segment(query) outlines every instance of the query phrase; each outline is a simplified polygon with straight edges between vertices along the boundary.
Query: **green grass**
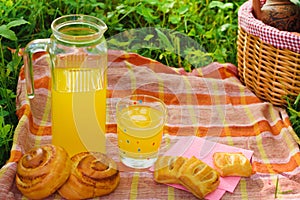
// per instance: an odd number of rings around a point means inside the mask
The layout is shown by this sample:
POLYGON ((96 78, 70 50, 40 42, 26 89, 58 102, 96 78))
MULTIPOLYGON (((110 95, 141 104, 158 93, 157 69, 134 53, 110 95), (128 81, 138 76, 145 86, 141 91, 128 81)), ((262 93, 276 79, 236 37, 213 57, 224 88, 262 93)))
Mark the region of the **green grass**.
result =
POLYGON ((300 136, 300 93, 296 98, 292 97, 287 97, 287 104, 288 102, 287 111, 288 115, 294 130, 298 136, 299 138, 300 136), (291 100, 294 99, 296 100, 291 100))
POLYGON ((218 1, 204 0, 124 0, 105 0, 100 2, 96 0, 70 0, 66 1, 58 0, 8 0, 0 2, 0 48, 0 127, 0 167, 4 164, 9 157, 9 153, 12 142, 13 133, 18 121, 15 113, 16 109, 15 104, 16 89, 19 71, 23 60, 16 53, 11 53, 8 48, 16 49, 23 48, 29 41, 39 38, 47 38, 51 35, 50 24, 56 18, 62 15, 78 13, 83 14, 89 14, 100 18, 107 24, 108 30, 105 34, 109 47, 136 52, 144 56, 152 58, 173 67, 183 67, 186 71, 190 71, 194 68, 200 67, 209 61, 229 62, 236 65, 236 46, 238 17, 237 13, 239 8, 246 0, 231 1, 227 0, 218 1), (153 31, 147 32, 137 38, 130 37, 130 31, 151 26, 153 31), (192 42, 193 40, 206 51, 199 51, 192 42), (182 36, 191 38, 191 42, 184 43, 182 36), (146 41, 149 46, 136 46, 146 41), (121 33, 121 37, 115 36, 121 33), (163 46, 167 48, 157 48, 163 46))

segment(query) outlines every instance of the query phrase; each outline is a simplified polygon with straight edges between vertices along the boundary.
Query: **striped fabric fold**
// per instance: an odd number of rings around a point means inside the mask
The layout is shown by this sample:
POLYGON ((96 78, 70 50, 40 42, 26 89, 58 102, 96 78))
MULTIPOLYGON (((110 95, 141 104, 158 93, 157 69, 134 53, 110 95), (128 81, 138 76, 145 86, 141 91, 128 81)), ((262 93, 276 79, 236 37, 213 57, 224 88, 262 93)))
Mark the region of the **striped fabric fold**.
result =
MULTIPOLYGON (((173 144, 184 136, 197 136, 209 139, 216 142, 254 151, 252 159, 253 168, 257 172, 249 178, 242 178, 233 193, 225 193, 222 199, 274 199, 275 195, 281 199, 300 199, 300 153, 298 144, 299 140, 292 128, 287 114, 284 109, 272 105, 259 99, 239 81, 236 71, 236 67, 231 64, 212 63, 204 68, 200 68, 188 73, 181 69, 175 69, 134 53, 110 50, 108 54, 109 61, 108 72, 107 113, 106 130, 107 134, 107 153, 118 163, 121 173, 121 182, 116 190, 104 199, 196 199, 191 193, 154 182, 152 172, 147 170, 138 170, 128 169, 120 163, 118 156, 115 111, 115 106, 119 99, 130 94, 146 94, 158 97, 164 101, 168 109, 168 119, 164 131, 165 135, 170 139, 169 145, 173 144)), ((41 145, 51 143, 51 113, 50 76, 46 54, 42 55, 35 60, 35 89, 36 95, 34 99, 29 100, 26 95, 26 87, 23 68, 21 70, 17 90, 17 115, 19 119, 19 123, 15 131, 10 159, 0 170, 0 199, 22 199, 23 197, 16 187, 15 182, 16 165, 21 156, 30 149, 41 145)), ((47 199, 61 199, 58 193, 52 195, 47 199)))

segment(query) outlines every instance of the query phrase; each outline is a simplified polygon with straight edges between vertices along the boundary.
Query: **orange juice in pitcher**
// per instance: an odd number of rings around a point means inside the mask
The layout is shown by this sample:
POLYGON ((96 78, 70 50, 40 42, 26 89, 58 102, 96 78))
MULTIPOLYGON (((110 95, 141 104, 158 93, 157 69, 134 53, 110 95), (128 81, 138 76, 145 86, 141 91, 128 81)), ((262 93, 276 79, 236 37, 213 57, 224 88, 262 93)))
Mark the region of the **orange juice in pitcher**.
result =
POLYGON ((61 82, 57 87, 53 86, 52 91, 52 132, 53 134, 52 143, 62 146, 68 151, 70 155, 74 155, 76 153, 84 151, 96 151, 105 152, 105 130, 106 114, 102 114, 106 112, 106 87, 100 87, 101 85, 99 79, 101 77, 100 70, 96 69, 70 69, 56 68, 54 71, 54 76, 58 78, 61 82), (72 88, 72 92, 65 91, 69 80, 69 82, 76 81, 77 83, 77 88, 72 88), (99 87, 95 83, 93 86, 93 82, 98 83, 99 87), (65 81, 67 83, 61 83, 65 81))
POLYGON ((45 50, 49 53, 51 62, 51 70, 52 126, 52 143, 64 147, 71 156, 77 153, 85 151, 96 151, 106 153, 105 127, 106 121, 106 81, 107 59, 107 49, 105 40, 103 34, 107 28, 105 24, 99 19, 91 16, 83 15, 67 15, 54 20, 51 26, 53 33, 50 39, 45 39, 35 40, 28 44, 25 50, 25 63, 26 74, 28 78, 27 90, 29 98, 34 98, 34 90, 32 73, 32 63, 30 59, 35 52, 45 50))

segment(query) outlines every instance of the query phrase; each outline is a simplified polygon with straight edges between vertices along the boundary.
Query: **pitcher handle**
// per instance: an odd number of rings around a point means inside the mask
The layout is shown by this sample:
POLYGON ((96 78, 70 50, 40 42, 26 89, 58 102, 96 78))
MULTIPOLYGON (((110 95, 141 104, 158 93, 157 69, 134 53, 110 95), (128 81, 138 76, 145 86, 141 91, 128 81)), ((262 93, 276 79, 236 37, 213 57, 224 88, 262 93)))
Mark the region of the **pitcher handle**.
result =
POLYGON ((49 37, 48 39, 37 39, 30 42, 25 48, 23 59, 24 61, 24 68, 26 85, 27 95, 29 99, 35 98, 34 97, 34 83, 33 64, 33 56, 35 53, 42 52, 47 52, 48 54, 48 49, 50 41, 49 37))

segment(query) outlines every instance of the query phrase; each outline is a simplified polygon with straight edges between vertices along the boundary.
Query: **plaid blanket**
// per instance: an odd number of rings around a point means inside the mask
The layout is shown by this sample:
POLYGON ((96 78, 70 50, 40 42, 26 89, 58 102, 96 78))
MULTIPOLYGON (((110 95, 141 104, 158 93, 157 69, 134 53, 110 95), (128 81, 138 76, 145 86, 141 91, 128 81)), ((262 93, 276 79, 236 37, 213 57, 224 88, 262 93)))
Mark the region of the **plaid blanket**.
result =
MULTIPOLYGON (((154 182, 152 172, 147 170, 131 170, 120 164, 117 152, 117 146, 115 114, 115 104, 121 97, 134 93, 140 93, 152 95, 164 100, 168 109, 168 119, 165 129, 165 134, 169 139, 169 146, 182 137, 197 136, 216 142, 254 151, 252 159, 253 168, 257 172, 249 178, 242 178, 233 193, 226 192, 222 199, 272 199, 276 196, 281 199, 300 199, 300 154, 298 144, 299 140, 292 128, 287 114, 284 109, 276 107, 269 103, 263 102, 244 86, 240 82, 237 76, 236 67, 231 64, 225 64, 213 63, 203 68, 197 69, 192 72, 188 73, 181 69, 175 69, 136 54, 117 51, 109 51, 107 106, 107 152, 119 165, 121 173, 121 182, 116 190, 104 199, 195 199, 191 193, 168 186, 154 182)), ((36 95, 34 99, 29 100, 26 96, 24 74, 23 67, 20 73, 17 91, 17 114, 19 118, 19 123, 15 131, 10 160, 0 169, 0 199, 23 199, 14 182, 17 162, 23 154, 31 148, 45 144, 51 143, 51 114, 49 72, 46 56, 42 55, 35 60, 35 79, 36 95)), ((62 199, 56 192, 48 199, 62 199)))

